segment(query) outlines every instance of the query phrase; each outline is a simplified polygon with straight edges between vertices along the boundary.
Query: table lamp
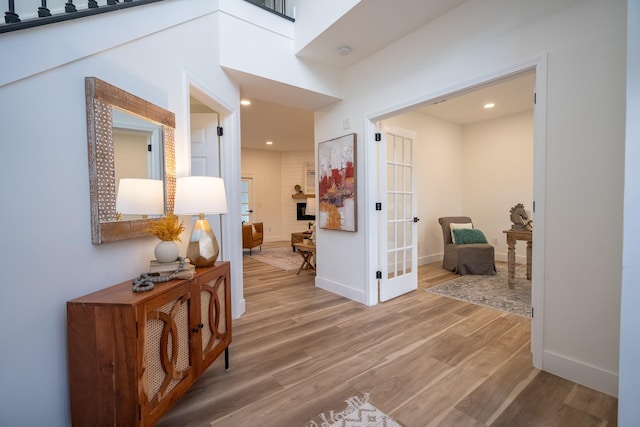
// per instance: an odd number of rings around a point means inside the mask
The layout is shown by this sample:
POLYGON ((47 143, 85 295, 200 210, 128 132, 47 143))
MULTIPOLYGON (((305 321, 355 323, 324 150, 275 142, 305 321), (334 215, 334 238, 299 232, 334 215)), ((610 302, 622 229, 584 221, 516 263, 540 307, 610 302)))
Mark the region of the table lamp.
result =
POLYGON ((219 254, 219 247, 215 236, 205 216, 207 214, 221 214, 227 212, 226 194, 223 179, 216 177, 198 176, 177 178, 176 182, 174 215, 199 215, 199 219, 195 222, 187 248, 187 256, 196 267, 210 266, 214 264, 219 254))
POLYGON ((164 201, 163 180, 131 178, 121 178, 119 182, 116 200, 116 212, 126 215, 141 215, 144 219, 149 215, 164 215, 164 201))

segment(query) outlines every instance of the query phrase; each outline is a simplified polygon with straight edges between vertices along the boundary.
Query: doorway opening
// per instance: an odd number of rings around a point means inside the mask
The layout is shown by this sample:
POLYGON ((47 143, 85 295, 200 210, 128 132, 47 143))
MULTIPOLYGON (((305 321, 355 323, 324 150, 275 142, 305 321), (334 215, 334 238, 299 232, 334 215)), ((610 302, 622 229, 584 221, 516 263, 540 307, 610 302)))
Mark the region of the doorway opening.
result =
MULTIPOLYGON (((391 107, 387 110, 368 116, 365 137, 371 153, 376 151, 373 147, 376 143, 374 136, 385 125, 391 124, 416 131, 399 122, 398 117, 422 114, 417 110, 465 95, 470 95, 480 89, 508 82, 523 77, 530 76, 533 82, 533 89, 529 99, 529 108, 533 110, 533 118, 528 121, 532 124, 533 141, 529 158, 531 173, 529 177, 530 186, 528 190, 531 194, 529 209, 533 212, 535 226, 534 229, 532 293, 532 305, 537 313, 543 314, 544 240, 544 220, 545 198, 544 187, 545 155, 545 113, 544 109, 546 93, 546 57, 539 57, 520 65, 479 77, 475 79, 423 97, 417 101, 411 101, 400 107, 391 107)), ((381 279, 376 279, 373 275, 379 266, 376 254, 385 252, 387 241, 380 238, 379 227, 375 211, 372 207, 370 214, 373 220, 368 223, 368 230, 367 259, 370 267, 367 271, 371 278, 367 283, 367 304, 376 304, 378 297, 377 292, 381 279)), ((531 320, 531 344, 534 366, 540 369, 542 364, 543 315, 539 315, 531 320)), ((490 243, 504 244, 503 230, 510 226, 509 213, 509 206, 507 206, 503 223, 497 231, 492 234, 490 243)), ((430 230, 427 235, 418 235, 418 246, 430 240, 437 241, 440 246, 441 229, 435 220, 435 227, 430 230)), ((461 213, 466 210, 462 201, 442 208, 441 212, 432 212, 432 217, 447 216, 453 211, 461 213)), ((367 174, 373 182, 378 182, 378 167, 372 154, 367 160, 367 174)), ((422 190, 418 187, 425 184, 417 177, 419 216, 424 220, 424 200, 420 201, 422 190)), ((374 206, 377 199, 376 190, 369 189, 366 196, 371 201, 366 206, 374 206)), ((445 197, 440 191, 445 191, 439 183, 434 183, 435 197, 445 197)), ((440 158, 433 167, 447 168, 446 164, 440 158)), ((437 260, 436 252, 432 259, 421 259, 419 264, 437 260)), ((419 160, 415 163, 418 169, 424 169, 419 160)), ((459 168, 461 164, 459 157, 455 166, 459 168)), ((502 166, 494 164, 491 168, 498 169, 502 166)), ((513 205, 523 201, 514 199, 513 205)), ((487 215, 480 209, 478 215, 487 215)), ((473 201, 475 196, 467 196, 473 201)))

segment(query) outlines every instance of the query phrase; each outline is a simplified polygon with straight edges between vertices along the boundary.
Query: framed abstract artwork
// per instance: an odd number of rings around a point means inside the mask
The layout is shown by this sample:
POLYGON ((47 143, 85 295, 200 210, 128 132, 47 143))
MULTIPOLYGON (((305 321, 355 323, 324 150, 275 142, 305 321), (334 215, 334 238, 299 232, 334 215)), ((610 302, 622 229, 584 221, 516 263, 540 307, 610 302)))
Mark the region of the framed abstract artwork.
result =
POLYGON ((346 231, 357 231, 356 140, 356 133, 318 143, 318 167, 316 172, 319 184, 318 197, 319 206, 316 219, 319 227, 323 229, 346 231))

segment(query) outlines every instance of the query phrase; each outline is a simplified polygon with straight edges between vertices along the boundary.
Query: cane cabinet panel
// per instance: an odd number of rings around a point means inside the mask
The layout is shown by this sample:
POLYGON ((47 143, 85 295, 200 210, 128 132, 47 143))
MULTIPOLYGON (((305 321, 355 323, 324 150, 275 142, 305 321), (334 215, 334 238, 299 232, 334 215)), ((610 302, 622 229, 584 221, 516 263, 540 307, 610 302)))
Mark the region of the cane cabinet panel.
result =
POLYGON ((198 268, 192 280, 176 280, 156 285, 153 290, 142 293, 131 292, 131 280, 67 302, 68 349, 72 425, 99 425, 152 426, 179 398, 208 366, 223 352, 228 367, 228 347, 231 342, 231 316, 229 262, 220 262, 211 268, 198 268))

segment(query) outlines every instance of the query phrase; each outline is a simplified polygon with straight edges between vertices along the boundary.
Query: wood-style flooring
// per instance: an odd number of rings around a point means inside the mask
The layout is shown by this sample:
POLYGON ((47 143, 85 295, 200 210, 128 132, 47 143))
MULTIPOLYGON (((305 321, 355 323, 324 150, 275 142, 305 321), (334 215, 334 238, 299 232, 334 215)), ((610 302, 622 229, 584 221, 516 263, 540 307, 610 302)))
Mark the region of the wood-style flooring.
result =
POLYGON ((315 287, 312 272, 284 271, 244 256, 244 275, 245 315, 233 321, 233 340, 230 350, 231 370, 225 371, 221 356, 163 418, 157 426, 270 427, 303 427, 323 413, 343 410, 349 397, 369 393, 371 403, 405 427, 434 426, 540 426, 577 427, 617 425, 617 399, 533 368, 531 364, 530 319, 430 294, 425 289, 456 277, 436 263, 419 267, 419 289, 385 303, 368 307, 315 287))

